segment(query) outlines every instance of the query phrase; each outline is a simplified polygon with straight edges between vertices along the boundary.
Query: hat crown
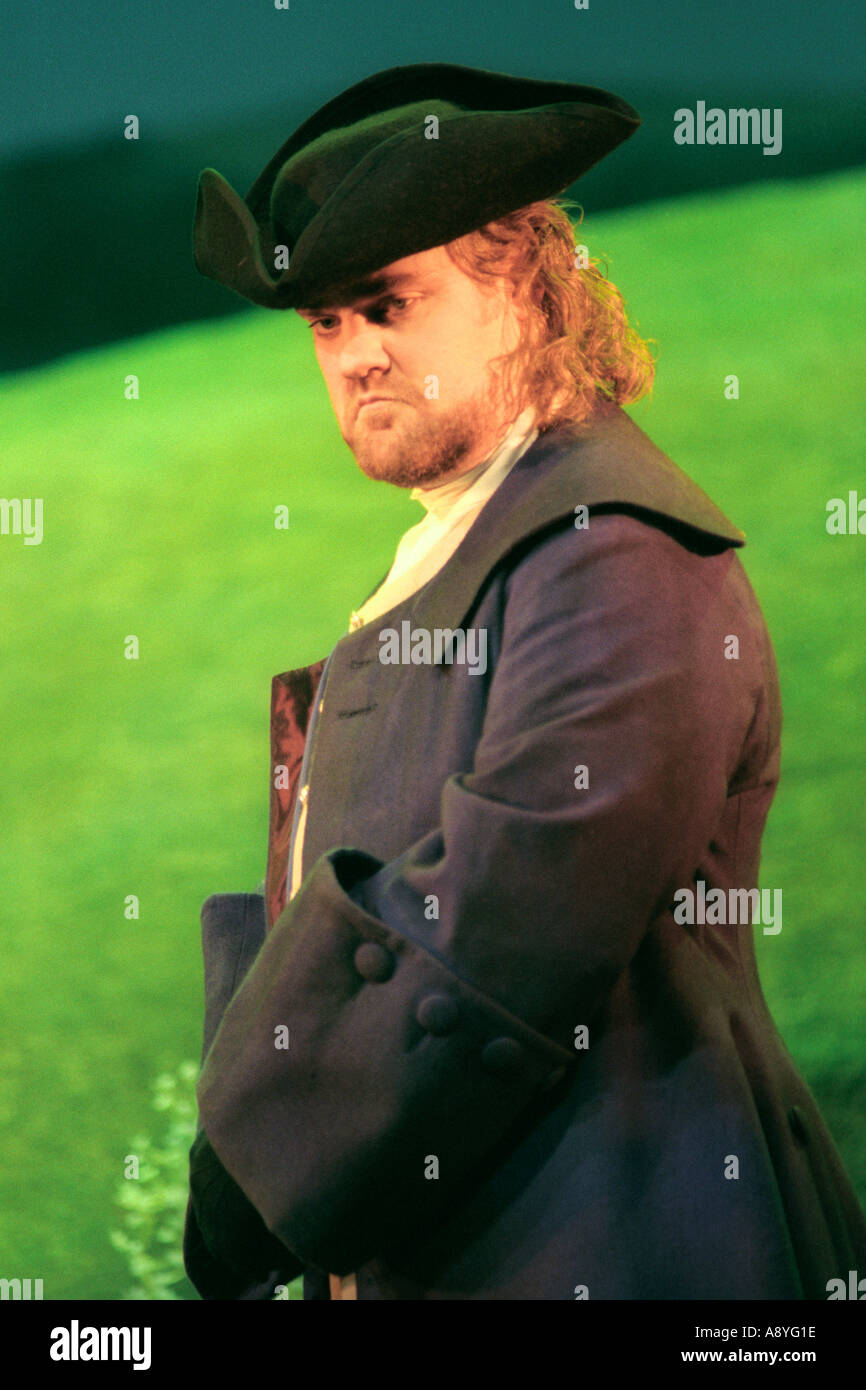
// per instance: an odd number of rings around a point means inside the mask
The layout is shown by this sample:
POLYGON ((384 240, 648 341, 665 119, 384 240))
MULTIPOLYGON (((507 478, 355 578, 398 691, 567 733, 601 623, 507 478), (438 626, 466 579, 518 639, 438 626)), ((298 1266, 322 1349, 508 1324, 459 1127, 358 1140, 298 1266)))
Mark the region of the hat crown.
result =
POLYGON ((412 102, 364 117, 350 124, 325 132, 289 158, 277 175, 271 192, 269 212, 274 244, 286 243, 291 251, 305 228, 346 178, 350 176, 367 155, 391 137, 416 131, 423 140, 427 118, 432 115, 441 120, 460 114, 465 108, 443 99, 412 102))

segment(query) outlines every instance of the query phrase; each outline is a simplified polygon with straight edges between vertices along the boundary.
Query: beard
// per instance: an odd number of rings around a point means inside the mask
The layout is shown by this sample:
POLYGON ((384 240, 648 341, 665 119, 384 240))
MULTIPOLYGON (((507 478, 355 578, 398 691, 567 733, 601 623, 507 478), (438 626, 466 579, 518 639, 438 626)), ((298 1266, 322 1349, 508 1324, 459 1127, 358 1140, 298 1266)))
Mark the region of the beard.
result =
MULTIPOLYGON (((367 406, 342 435, 361 469, 369 478, 406 488, 431 485, 454 473, 476 451, 483 447, 495 424, 489 397, 485 395, 461 403, 445 413, 424 411, 424 405, 416 407, 399 402, 367 406)), ((483 452, 473 462, 481 462, 483 452)))

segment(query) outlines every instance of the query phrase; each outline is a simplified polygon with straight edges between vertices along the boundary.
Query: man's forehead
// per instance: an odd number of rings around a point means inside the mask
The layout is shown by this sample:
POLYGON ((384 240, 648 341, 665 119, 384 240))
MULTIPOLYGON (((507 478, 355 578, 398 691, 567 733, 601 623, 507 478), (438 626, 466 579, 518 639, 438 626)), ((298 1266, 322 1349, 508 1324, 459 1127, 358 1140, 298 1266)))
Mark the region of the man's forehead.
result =
POLYGON ((370 274, 330 286, 320 294, 306 301, 297 311, 301 314, 326 308, 346 307, 351 304, 377 298, 386 293, 408 288, 416 284, 429 283, 435 278, 439 270, 439 257, 429 252, 405 258, 370 274))
POLYGON ((303 306, 299 306, 298 312, 317 310, 327 307, 344 307, 354 302, 373 298, 397 287, 404 287, 406 283, 415 278, 411 273, 393 273, 382 271, 369 276, 330 287, 322 294, 307 301, 303 306))

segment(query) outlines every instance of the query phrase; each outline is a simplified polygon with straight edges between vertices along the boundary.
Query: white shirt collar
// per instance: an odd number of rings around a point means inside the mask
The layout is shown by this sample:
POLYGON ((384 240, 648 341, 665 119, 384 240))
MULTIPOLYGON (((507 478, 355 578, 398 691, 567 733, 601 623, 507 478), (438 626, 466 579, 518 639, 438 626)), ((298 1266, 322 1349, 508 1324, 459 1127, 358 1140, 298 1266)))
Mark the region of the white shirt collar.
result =
POLYGON ((493 492, 517 456, 524 451, 529 436, 537 432, 534 428, 535 410, 529 405, 514 421, 492 455, 454 479, 428 487, 416 487, 410 490, 410 497, 420 503, 436 521, 453 520, 456 513, 476 504, 480 496, 493 492))

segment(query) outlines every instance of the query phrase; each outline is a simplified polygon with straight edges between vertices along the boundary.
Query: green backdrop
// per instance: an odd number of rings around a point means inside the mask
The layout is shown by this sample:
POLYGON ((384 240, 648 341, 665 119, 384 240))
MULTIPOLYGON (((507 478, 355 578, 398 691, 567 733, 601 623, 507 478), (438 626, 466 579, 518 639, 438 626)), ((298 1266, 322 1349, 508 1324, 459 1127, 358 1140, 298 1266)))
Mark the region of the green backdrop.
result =
MULTIPOLYGON (((0 1051, 4 1162, 0 1179, 0 1271, 44 1280, 46 1298, 117 1298, 130 1280, 107 1234, 117 1223, 115 1197, 133 1136, 153 1126, 149 1087, 155 1076, 199 1055, 202 1006, 199 907, 211 892, 251 890, 264 874, 269 777, 268 717, 271 674, 324 656, 346 628, 349 612, 388 568, 398 536, 422 514, 402 492, 364 479, 337 433, 306 328, 293 314, 254 310, 214 323, 177 328, 66 359, 0 383, 2 494, 45 499, 42 544, 0 536, 0 715, 5 736, 1 852, 5 1024, 0 1051), (273 528, 275 506, 290 509, 289 530, 273 528), (141 899, 138 920, 123 915, 128 894, 141 899), (139 400, 124 397, 128 375, 139 377, 139 400), (129 634, 141 644, 137 661, 123 657, 129 634)), ((827 535, 826 501, 865 484, 862 461, 862 224, 866 175, 858 172, 791 184, 769 183, 587 218, 580 238, 607 261, 642 332, 656 340, 659 366, 654 395, 631 413, 748 534, 743 559, 764 608, 777 650, 785 710, 783 777, 766 834, 761 883, 784 890, 784 930, 757 942, 763 980, 778 1026, 819 1101, 862 1197, 866 1197, 866 1084, 862 1066, 864 772, 865 537, 827 535), (739 400, 724 398, 728 375, 739 377, 739 400)))

